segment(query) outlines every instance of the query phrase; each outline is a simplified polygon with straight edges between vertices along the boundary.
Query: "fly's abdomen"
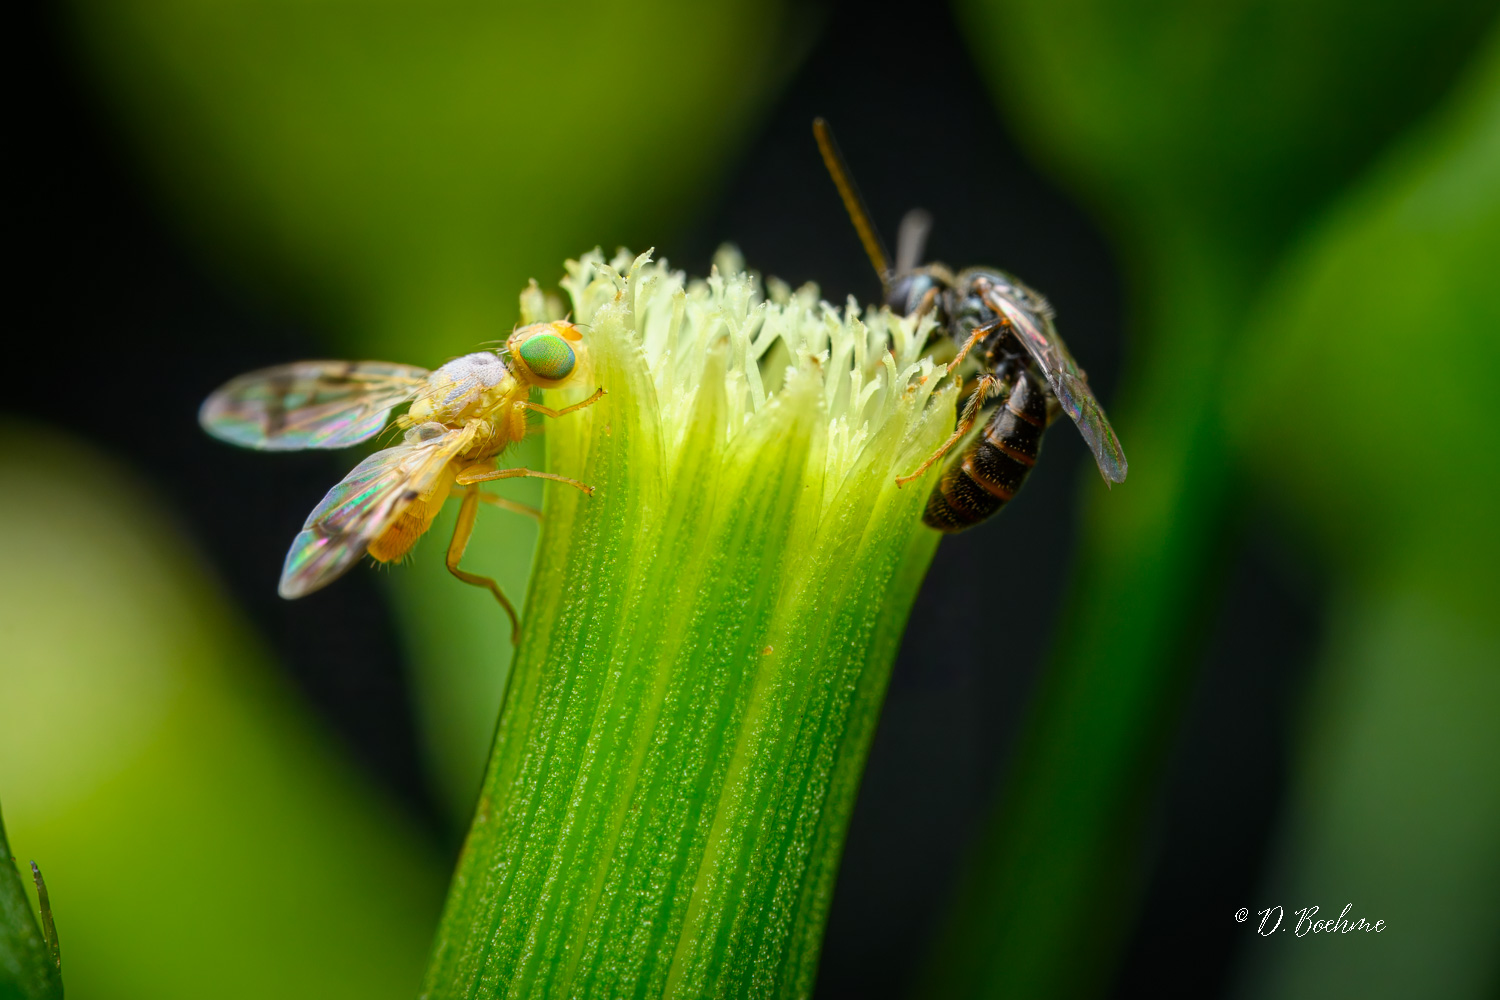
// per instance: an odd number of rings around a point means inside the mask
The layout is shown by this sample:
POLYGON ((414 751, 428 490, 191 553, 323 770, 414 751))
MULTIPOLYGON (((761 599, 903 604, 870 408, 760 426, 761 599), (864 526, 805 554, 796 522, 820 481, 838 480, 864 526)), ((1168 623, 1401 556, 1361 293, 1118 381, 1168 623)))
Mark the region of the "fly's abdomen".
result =
POLYGON ((428 492, 404 497, 405 507, 388 528, 368 544, 366 552, 379 562, 386 563, 398 561, 407 555, 440 512, 452 486, 453 472, 449 469, 428 492))
POLYGON ((1032 373, 1023 370, 1005 404, 992 415, 981 436, 950 462, 928 500, 923 522, 935 529, 950 533, 964 530, 992 516, 1019 491, 1036 460, 1041 436, 1047 423, 1046 389, 1032 373))

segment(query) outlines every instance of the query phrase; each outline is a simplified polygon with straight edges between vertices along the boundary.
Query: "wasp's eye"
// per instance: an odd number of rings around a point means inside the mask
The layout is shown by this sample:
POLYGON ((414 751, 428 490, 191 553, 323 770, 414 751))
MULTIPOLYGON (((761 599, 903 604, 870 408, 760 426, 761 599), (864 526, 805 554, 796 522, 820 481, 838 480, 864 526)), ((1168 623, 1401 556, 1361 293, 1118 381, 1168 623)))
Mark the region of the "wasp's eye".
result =
POLYGON ((556 334, 546 333, 531 337, 521 344, 518 349, 520 357, 530 370, 540 378, 548 380, 559 380, 567 377, 574 369, 576 362, 574 351, 564 339, 556 334))
POLYGON ((922 305, 928 292, 937 285, 930 275, 919 272, 904 276, 894 284, 887 295, 885 302, 896 314, 904 316, 910 315, 922 305))

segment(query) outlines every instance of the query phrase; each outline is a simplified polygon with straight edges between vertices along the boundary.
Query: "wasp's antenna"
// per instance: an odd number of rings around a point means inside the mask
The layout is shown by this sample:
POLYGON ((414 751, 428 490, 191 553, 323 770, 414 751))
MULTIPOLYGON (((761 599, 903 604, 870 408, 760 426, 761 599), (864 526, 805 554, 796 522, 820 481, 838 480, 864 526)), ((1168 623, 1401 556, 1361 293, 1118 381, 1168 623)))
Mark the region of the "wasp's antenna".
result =
POLYGON ((889 287, 891 276, 889 258, 844 162, 825 119, 819 117, 814 119, 813 130, 826 166, 837 188, 865 250, 884 287, 889 287))

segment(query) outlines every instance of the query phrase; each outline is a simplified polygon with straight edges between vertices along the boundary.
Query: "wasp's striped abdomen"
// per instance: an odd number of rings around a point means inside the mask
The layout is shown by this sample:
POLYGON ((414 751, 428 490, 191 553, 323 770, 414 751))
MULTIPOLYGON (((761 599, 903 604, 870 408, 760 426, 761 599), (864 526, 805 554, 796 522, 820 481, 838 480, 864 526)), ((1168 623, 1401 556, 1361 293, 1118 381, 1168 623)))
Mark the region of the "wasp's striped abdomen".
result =
POLYGON ((1047 390, 1041 381, 1028 369, 1022 368, 1006 401, 992 416, 981 435, 948 465, 929 498, 923 522, 938 530, 951 533, 969 528, 993 515, 1019 491, 1036 460, 1041 436, 1047 425, 1047 390))

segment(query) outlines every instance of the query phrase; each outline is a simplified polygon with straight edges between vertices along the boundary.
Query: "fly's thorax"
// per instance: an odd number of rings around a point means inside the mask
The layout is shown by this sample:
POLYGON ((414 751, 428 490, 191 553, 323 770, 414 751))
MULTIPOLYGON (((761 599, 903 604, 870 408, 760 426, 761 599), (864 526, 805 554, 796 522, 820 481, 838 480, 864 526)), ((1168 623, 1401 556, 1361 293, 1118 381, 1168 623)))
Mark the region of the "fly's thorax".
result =
POLYGON ((503 359, 493 352, 482 351, 460 357, 448 362, 430 374, 425 389, 411 405, 407 417, 408 424, 432 421, 449 425, 457 424, 482 411, 490 409, 517 390, 519 384, 503 359))

